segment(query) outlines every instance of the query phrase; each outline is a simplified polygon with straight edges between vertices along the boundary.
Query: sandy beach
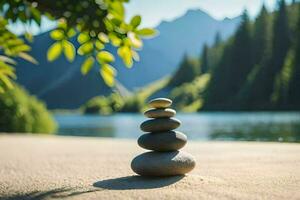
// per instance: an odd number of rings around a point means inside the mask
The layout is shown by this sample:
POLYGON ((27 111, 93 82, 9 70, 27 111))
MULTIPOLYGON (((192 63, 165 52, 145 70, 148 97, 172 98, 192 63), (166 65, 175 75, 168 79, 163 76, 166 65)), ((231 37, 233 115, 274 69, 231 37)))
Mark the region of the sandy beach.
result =
POLYGON ((131 171, 130 164, 133 157, 143 152, 138 146, 134 140, 112 139, 106 138, 94 138, 22 135, 4 135, 0 135, 0 199, 112 199, 300 199, 300 144, 274 143, 242 142, 189 142, 183 150, 194 155, 197 161, 197 166, 189 175, 165 178, 144 178, 137 176, 131 171))

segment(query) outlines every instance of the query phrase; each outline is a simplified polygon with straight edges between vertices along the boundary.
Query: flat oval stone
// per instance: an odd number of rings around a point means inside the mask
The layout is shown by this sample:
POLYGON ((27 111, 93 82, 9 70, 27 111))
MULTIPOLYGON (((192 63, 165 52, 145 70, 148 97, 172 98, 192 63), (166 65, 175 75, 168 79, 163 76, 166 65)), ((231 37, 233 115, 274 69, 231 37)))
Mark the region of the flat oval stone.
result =
POLYGON ((145 121, 140 125, 141 130, 145 132, 156 132, 167 131, 175 129, 179 127, 181 123, 178 119, 172 118, 156 118, 158 119, 153 119, 145 121))
POLYGON ((171 106, 172 102, 172 100, 165 98, 155 98, 157 99, 150 100, 149 103, 148 103, 150 107, 157 108, 166 108, 171 106))
POLYGON ((175 110, 168 108, 164 108, 158 109, 152 108, 154 109, 150 109, 146 111, 145 111, 144 115, 149 118, 158 118, 171 117, 175 116, 176 112, 175 110))
POLYGON ((181 151, 163 152, 156 152, 150 151, 152 152, 147 152, 137 156, 132 160, 131 165, 132 170, 136 173, 142 176, 168 176, 183 175, 193 170, 196 164, 195 160, 193 156, 187 153, 181 151))
POLYGON ((176 131, 167 131, 169 132, 155 133, 147 133, 139 137, 138 142, 139 146, 145 149, 157 151, 172 151, 181 149, 187 142, 187 136, 184 134, 180 132, 176 131))

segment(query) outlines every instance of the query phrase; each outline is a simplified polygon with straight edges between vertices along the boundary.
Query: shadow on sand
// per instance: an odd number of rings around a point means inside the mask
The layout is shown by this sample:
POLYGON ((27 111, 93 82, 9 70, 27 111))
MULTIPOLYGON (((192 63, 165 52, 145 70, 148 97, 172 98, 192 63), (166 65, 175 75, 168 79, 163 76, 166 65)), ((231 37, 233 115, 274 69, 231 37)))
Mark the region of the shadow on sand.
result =
POLYGON ((174 184, 186 176, 161 177, 151 177, 131 176, 127 176, 125 177, 116 178, 112 179, 102 180, 94 183, 93 186, 99 188, 111 190, 121 190, 140 189, 148 189, 159 188, 174 184))
POLYGON ((40 191, 32 192, 24 194, 14 194, 16 195, 0 197, 0 200, 45 200, 50 198, 53 199, 61 199, 65 198, 79 195, 87 193, 95 192, 103 190, 104 189, 91 189, 73 188, 56 188, 58 189, 54 189, 47 191, 40 191))
POLYGON ((93 188, 89 187, 85 188, 86 187, 80 188, 60 188, 54 189, 47 191, 38 191, 25 194, 18 194, 4 197, 0 197, 0 200, 40 200, 52 198, 55 199, 61 199, 79 195, 87 193, 103 191, 104 190, 120 190, 143 189, 148 189, 159 188, 174 184, 186 176, 161 177, 151 177, 131 176, 127 176, 118 178, 104 180, 93 183, 93 188))

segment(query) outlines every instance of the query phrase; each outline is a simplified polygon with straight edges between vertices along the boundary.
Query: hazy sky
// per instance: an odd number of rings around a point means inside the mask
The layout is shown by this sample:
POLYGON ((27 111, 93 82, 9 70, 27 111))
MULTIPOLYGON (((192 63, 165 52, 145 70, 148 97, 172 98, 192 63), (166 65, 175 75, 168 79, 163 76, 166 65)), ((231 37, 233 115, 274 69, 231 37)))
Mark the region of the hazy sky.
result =
MULTIPOLYGON (((249 11, 250 16, 253 17, 258 13, 263 3, 266 5, 269 10, 273 10, 276 6, 277 0, 131 0, 129 4, 126 5, 127 16, 127 20, 134 15, 138 14, 142 15, 143 22, 142 23, 143 26, 152 27, 157 26, 163 19, 168 21, 183 15, 188 9, 201 9, 205 11, 215 18, 220 19, 227 17, 231 18, 240 15, 245 8, 249 11)), ((46 31, 53 28, 55 25, 54 23, 47 20, 43 20, 44 22, 41 28, 34 27, 30 27, 30 30, 34 33, 46 31)), ((14 32, 19 33, 24 30, 23 26, 14 26, 13 28, 14 32)), ((289 2, 291 0, 286 0, 289 2)))
POLYGON ((135 14, 140 14, 143 18, 143 26, 155 26, 159 24, 162 20, 171 20, 177 17, 182 15, 189 9, 201 9, 205 11, 215 18, 220 19, 227 17, 231 18, 240 15, 245 8, 249 11, 249 13, 253 18, 258 13, 263 3, 271 10, 275 9, 277 0, 131 0, 127 6, 127 13, 129 17, 135 14))

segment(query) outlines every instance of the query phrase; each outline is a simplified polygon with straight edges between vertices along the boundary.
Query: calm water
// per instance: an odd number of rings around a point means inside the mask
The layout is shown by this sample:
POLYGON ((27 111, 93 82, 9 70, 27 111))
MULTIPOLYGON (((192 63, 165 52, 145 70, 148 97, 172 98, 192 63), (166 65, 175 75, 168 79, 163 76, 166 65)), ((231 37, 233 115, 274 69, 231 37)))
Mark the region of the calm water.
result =
MULTIPOLYGON (((258 113, 208 113, 186 114, 177 114, 176 117, 182 121, 182 126, 177 129, 183 132, 188 136, 189 140, 223 140, 274 141, 300 142, 300 113, 291 112, 281 113, 267 113, 262 112, 258 113)), ((59 135, 89 136, 102 137, 132 138, 136 139, 141 133, 139 126, 146 118, 140 114, 120 114, 109 116, 87 115, 71 114, 55 115, 55 117, 60 127, 57 133, 59 135)))

